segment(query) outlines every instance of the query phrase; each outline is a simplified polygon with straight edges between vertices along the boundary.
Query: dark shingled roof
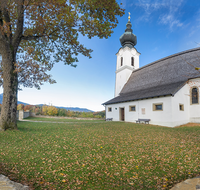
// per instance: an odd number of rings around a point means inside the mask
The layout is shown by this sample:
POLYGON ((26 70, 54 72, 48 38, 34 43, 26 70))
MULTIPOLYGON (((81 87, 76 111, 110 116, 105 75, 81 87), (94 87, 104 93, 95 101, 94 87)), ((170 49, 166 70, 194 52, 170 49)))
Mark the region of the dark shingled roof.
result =
POLYGON ((104 103, 105 105, 141 99, 167 95, 173 95, 190 79, 200 77, 200 71, 195 70, 195 67, 200 67, 200 48, 193 49, 178 53, 159 60, 142 67, 138 69, 133 71, 129 79, 123 88, 119 96, 112 99, 104 103))

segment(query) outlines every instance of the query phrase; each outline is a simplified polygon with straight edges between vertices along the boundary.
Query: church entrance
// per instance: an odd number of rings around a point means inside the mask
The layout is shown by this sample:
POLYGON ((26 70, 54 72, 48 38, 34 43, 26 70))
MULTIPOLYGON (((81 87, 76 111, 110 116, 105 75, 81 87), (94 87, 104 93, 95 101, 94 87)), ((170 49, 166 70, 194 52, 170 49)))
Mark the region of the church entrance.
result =
POLYGON ((124 108, 120 108, 119 112, 120 110, 120 121, 124 121, 125 119, 124 112, 124 108))

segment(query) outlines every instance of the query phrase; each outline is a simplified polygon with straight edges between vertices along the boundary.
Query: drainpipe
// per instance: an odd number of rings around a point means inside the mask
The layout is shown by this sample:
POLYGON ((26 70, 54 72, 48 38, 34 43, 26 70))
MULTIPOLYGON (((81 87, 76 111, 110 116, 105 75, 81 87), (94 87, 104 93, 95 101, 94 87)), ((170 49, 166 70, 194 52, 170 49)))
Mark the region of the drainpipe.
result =
POLYGON ((139 104, 139 100, 138 103, 138 120, 139 118, 139 111, 140 109, 139 104))

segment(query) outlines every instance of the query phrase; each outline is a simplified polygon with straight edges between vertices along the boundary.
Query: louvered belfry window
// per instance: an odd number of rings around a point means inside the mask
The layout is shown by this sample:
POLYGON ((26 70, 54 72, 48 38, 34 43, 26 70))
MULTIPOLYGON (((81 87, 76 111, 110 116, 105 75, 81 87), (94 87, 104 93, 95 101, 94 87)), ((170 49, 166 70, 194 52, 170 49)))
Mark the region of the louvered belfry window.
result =
POLYGON ((192 104, 197 104, 198 102, 198 92, 197 88, 193 88, 192 91, 192 104))
POLYGON ((134 57, 131 57, 131 66, 134 66, 134 57))

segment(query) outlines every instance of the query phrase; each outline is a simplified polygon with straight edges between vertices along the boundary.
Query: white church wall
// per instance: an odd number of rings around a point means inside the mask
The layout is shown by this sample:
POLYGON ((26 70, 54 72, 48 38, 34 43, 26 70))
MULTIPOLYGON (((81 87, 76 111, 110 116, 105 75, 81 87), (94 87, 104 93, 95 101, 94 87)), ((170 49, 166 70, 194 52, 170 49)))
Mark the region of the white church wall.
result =
POLYGON ((144 100, 141 100, 139 103, 139 118, 147 119, 151 119, 152 120, 148 123, 155 125, 167 126, 171 126, 171 97, 169 96, 165 97, 161 97, 144 100), (153 106, 153 104, 161 104, 163 105, 163 109, 161 110, 154 111, 153 106), (145 108, 145 112, 144 114, 144 110, 145 108))
POLYGON ((137 122, 135 121, 139 119, 137 118, 144 119, 151 119, 150 124, 173 127, 172 126, 172 116, 171 109, 172 111, 171 104, 171 98, 169 95, 168 97, 164 97, 148 99, 144 100, 128 102, 116 104, 107 105, 106 108, 106 118, 113 118, 113 121, 119 121, 120 119, 120 108, 124 108, 125 112, 124 114, 125 116, 125 121, 128 122, 137 122), (162 103, 163 105, 163 110, 161 111, 153 111, 153 104, 157 104, 158 103, 162 103), (131 111, 129 110, 129 106, 134 106, 136 107, 136 111, 131 111), (108 107, 112 107, 112 112, 108 112, 108 107))
POLYGON ((118 106, 115 105, 117 104, 113 104, 105 106, 106 114, 106 118, 113 118, 113 121, 119 121, 119 110, 118 106), (111 111, 107 110, 110 108, 111 108, 111 111), (116 108, 118 109, 115 109, 116 108))
POLYGON ((171 104, 172 110, 172 121, 171 126, 173 127, 182 125, 187 123, 190 122, 190 106, 189 104, 190 100, 189 93, 189 89, 188 84, 185 84, 172 98, 171 104), (183 110, 180 110, 180 105, 182 105, 183 110))
POLYGON ((116 80, 115 93, 115 97, 118 96, 124 86, 128 80, 132 72, 132 70, 131 70, 127 68, 120 71, 121 72, 116 73, 116 80))
POLYGON ((196 123, 200 123, 200 78, 195 78, 197 79, 191 79, 188 83, 189 92, 188 93, 189 97, 190 113, 190 122, 196 123), (198 88, 198 89, 199 94, 198 92, 199 103, 197 104, 191 104, 191 95, 190 90, 194 87, 198 88))
MULTIPOLYGON (((130 122, 135 122, 138 118, 143 119, 151 119, 150 124, 165 126, 172 127, 179 126, 185 124, 189 122, 193 122, 200 123, 200 104, 191 104, 190 97, 191 99, 190 90, 193 87, 198 87, 199 89, 200 83, 200 79, 192 79, 189 83, 184 85, 174 96, 175 97, 170 96, 155 98, 129 102, 121 103, 117 104, 107 105, 107 107, 112 107, 112 112, 107 112, 106 116, 113 119, 113 121, 120 121, 120 108, 125 108, 125 121, 130 122), (153 111, 153 104, 163 104, 163 111, 153 111), (130 111, 129 108, 131 106, 135 106, 136 110, 134 111, 130 111), (180 110, 180 105, 183 105, 183 110, 180 110)), ((199 95, 199 103, 200 103, 200 94, 199 95)), ((200 92, 200 88, 199 91, 200 92)))

